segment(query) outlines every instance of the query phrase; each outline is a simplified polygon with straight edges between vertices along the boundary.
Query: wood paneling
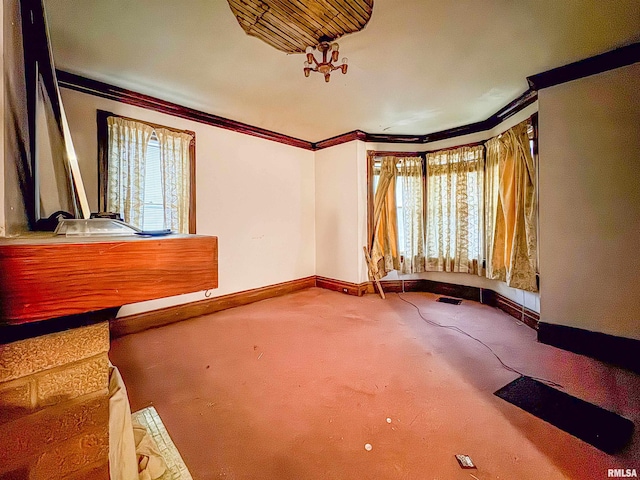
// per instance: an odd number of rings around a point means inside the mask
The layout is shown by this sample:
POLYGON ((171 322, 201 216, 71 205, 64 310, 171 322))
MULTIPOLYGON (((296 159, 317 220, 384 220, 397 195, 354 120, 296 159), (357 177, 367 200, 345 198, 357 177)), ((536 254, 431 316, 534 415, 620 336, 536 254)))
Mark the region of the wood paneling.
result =
POLYGON ((294 1, 274 0, 228 0, 229 5, 239 24, 246 33, 259 39, 279 50, 288 53, 303 53, 308 46, 316 46, 322 38, 331 41, 344 35, 362 30, 368 22, 372 14, 373 0, 298 0, 294 1))
POLYGON ((532 89, 539 90, 585 77, 640 62, 640 43, 635 43, 602 54, 591 57, 563 66, 556 68, 528 77, 527 80, 532 89))
POLYGON ((114 319, 110 321, 110 328, 112 339, 125 335, 157 327, 235 307, 290 293, 299 290, 315 286, 315 276, 305 278, 217 297, 181 305, 173 306, 129 316, 114 319))
POLYGON ((60 70, 57 70, 58 84, 62 87, 131 105, 186 119, 208 125, 289 145, 308 150, 313 150, 313 144, 309 142, 265 129, 179 105, 174 103, 98 81, 60 70))
POLYGON ((161 238, 124 237, 120 239, 71 240, 67 237, 52 237, 36 240, 12 239, 0 240, 0 299, 3 323, 17 324, 94 311, 127 304, 203 290, 218 287, 217 237, 172 235, 161 238))

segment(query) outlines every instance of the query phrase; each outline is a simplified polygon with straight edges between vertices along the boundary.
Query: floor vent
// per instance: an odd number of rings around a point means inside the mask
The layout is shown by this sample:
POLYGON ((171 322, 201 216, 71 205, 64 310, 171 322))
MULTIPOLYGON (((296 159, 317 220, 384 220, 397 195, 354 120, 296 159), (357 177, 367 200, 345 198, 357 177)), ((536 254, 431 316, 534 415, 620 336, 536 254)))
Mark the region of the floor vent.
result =
POLYGON ((448 297, 439 297, 436 302, 449 303, 447 304, 460 305, 462 301, 463 300, 448 297))

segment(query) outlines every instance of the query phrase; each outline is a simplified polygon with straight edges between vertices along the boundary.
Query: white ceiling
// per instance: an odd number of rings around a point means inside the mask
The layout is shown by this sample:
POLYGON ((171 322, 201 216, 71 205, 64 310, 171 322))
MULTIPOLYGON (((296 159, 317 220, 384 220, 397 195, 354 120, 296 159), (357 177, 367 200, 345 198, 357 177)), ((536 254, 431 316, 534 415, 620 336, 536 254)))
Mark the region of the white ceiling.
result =
POLYGON ((56 67, 65 70, 197 109, 313 142, 358 129, 371 133, 424 134, 483 120, 527 90, 525 77, 640 40, 640 0, 375 0, 371 21, 363 31, 339 39, 341 56, 349 57, 349 73, 334 72, 328 85, 320 74, 303 75, 303 54, 288 55, 243 32, 225 0, 45 0, 56 67))

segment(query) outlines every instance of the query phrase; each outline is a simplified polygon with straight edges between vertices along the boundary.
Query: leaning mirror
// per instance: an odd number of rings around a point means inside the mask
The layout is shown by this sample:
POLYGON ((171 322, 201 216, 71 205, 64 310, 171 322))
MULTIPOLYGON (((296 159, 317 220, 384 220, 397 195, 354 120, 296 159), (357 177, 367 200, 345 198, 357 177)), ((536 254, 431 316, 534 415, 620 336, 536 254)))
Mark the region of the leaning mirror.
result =
POLYGON ((29 140, 23 160, 23 170, 31 173, 33 200, 25 202, 30 225, 33 230, 53 230, 57 224, 58 217, 89 218, 90 211, 66 117, 57 81, 48 32, 43 0, 20 0, 20 7, 24 48, 24 68, 29 140))

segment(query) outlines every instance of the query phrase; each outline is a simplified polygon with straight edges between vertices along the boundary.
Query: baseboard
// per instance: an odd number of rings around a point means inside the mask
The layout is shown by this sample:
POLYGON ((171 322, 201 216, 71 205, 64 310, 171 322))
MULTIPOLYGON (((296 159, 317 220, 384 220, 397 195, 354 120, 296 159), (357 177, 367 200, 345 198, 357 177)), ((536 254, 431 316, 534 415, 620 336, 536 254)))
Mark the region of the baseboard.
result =
POLYGON ((539 313, 529 309, 518 303, 492 290, 483 289, 483 303, 496 307, 530 327, 538 331, 538 327, 540 318, 539 313))
POLYGON ((539 322, 538 341, 572 352, 589 356, 596 359, 623 367, 640 374, 640 340, 615 336, 603 333, 590 331, 568 326, 539 322))
POLYGON ((212 298, 169 307, 118 318, 110 321, 111 338, 115 338, 125 335, 142 331, 151 328, 157 327, 199 316, 208 314, 274 297, 284 295, 299 290, 316 286, 316 276, 311 276, 300 279, 212 298))
MULTIPOLYGON (((480 289, 476 287, 454 284, 423 279, 412 279, 410 280, 384 280, 380 281, 382 287, 384 292, 394 293, 411 292, 426 292, 449 296, 468 300, 481 301, 480 289)), ((368 286, 367 293, 377 293, 372 282, 368 282, 368 286)))
MULTIPOLYGON (((318 276, 312 276, 304 278, 222 296, 159 309, 110 320, 110 331, 113 338, 165 325, 278 296, 314 286, 355 296, 361 296, 367 293, 377 293, 371 281, 359 284, 318 276)), ((491 290, 423 279, 411 280, 382 280, 381 284, 385 292, 427 292, 486 303, 501 309, 534 329, 538 328, 539 315, 532 311, 491 290)))
POLYGON ((361 296, 367 293, 368 282, 360 284, 352 283, 320 276, 316 276, 315 286, 334 291, 345 293, 350 295, 361 296))
MULTIPOLYGON (((538 330, 539 317, 538 313, 525 307, 490 289, 484 289, 477 287, 454 284, 423 279, 416 279, 412 280, 383 280, 380 282, 384 291, 390 293, 413 292, 428 292, 463 299, 476 301, 498 308, 534 329, 538 330)), ((372 282, 368 283, 367 293, 376 293, 372 282)))

